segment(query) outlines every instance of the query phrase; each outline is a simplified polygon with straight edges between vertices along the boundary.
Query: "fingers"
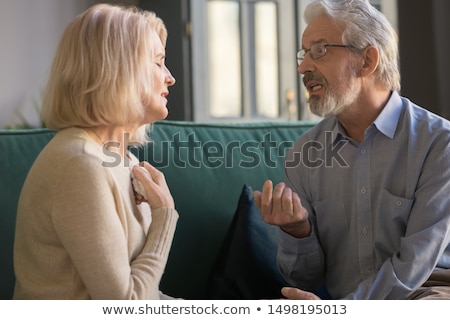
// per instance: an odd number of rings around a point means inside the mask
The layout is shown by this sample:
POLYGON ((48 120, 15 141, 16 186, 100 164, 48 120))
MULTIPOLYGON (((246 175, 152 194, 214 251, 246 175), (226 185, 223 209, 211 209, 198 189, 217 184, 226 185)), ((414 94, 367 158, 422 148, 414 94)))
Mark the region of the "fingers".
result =
POLYGON ((282 211, 287 214, 292 215, 293 213, 293 194, 292 189, 283 185, 283 190, 282 188, 281 194, 278 201, 279 201, 279 205, 282 211))
MULTIPOLYGON (((163 206, 171 208, 174 208, 174 202, 169 189, 165 180, 164 174, 148 163, 146 162, 141 162, 140 166, 133 167, 133 171, 135 178, 142 182, 145 192, 147 196, 147 201, 151 208, 157 208, 163 206)), ((137 203, 143 200, 138 198, 137 198, 137 203)))
POLYGON ((280 183, 275 186, 275 188, 273 192, 273 210, 284 212, 286 214, 292 215, 293 211, 292 195, 293 195, 292 189, 288 187, 283 183, 280 183))
POLYGON ((258 208, 261 209, 261 201, 262 193, 259 191, 257 190, 253 192, 254 201, 258 208))
POLYGON ((300 198, 297 193, 294 192, 292 195, 292 209, 294 213, 296 212, 300 212, 305 209, 302 207, 300 198))
MULTIPOLYGON (((268 216, 275 213, 281 212, 292 215, 294 211, 294 205, 293 196, 294 194, 299 201, 299 197, 293 192, 291 188, 287 187, 284 182, 278 183, 273 189, 273 184, 271 180, 267 180, 264 184, 261 192, 255 191, 254 195, 255 201, 261 212, 264 216, 268 216)), ((298 202, 296 206, 300 206, 300 202, 298 202)))
POLYGON ((318 296, 313 293, 306 291, 301 290, 297 288, 289 287, 285 287, 281 289, 281 292, 284 297, 288 299, 297 300, 321 300, 318 296))
POLYGON ((311 227, 309 223, 307 210, 302 206, 300 197, 290 188, 286 186, 283 182, 279 183, 273 187, 273 182, 268 180, 263 184, 262 191, 254 191, 254 197, 255 203, 260 210, 263 220, 269 224, 278 226, 283 229, 283 231, 295 237, 300 238, 308 236, 311 232, 311 227))
POLYGON ((134 166, 132 170, 133 170, 133 173, 138 180, 141 181, 148 183, 154 183, 149 172, 146 171, 146 170, 139 166, 134 166))
POLYGON ((143 166, 150 174, 151 178, 157 185, 166 184, 165 178, 162 172, 157 169, 149 163, 145 161, 144 161, 140 163, 140 166, 143 166))
POLYGON ((261 196, 260 210, 264 217, 264 215, 266 215, 271 214, 272 210, 272 205, 273 193, 272 188, 273 190, 273 184, 271 180, 266 180, 264 184, 263 184, 261 196))

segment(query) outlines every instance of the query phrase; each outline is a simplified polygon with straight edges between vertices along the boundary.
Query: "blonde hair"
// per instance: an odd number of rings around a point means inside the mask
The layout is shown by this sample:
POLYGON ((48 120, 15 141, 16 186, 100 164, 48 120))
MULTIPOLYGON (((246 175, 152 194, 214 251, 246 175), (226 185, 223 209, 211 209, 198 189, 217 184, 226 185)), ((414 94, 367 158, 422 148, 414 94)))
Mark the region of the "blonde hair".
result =
POLYGON ((153 55, 152 38, 156 32, 165 47, 167 36, 167 31, 162 20, 153 13, 132 7, 128 8, 104 4, 93 6, 75 18, 66 28, 59 43, 50 73, 43 104, 43 120, 48 128, 58 130, 70 127, 94 127, 104 125, 117 125, 135 128, 143 123, 145 112, 144 107, 148 102, 153 85, 150 68, 153 55))
POLYGON ((324 14, 330 17, 337 23, 345 28, 342 38, 344 44, 350 45, 361 50, 368 46, 375 46, 379 51, 379 64, 376 71, 379 80, 389 89, 400 91, 401 87, 400 80, 399 62, 398 41, 398 36, 394 29, 383 14, 370 4, 368 0, 316 0, 309 3, 304 14, 307 24, 316 17, 324 14))

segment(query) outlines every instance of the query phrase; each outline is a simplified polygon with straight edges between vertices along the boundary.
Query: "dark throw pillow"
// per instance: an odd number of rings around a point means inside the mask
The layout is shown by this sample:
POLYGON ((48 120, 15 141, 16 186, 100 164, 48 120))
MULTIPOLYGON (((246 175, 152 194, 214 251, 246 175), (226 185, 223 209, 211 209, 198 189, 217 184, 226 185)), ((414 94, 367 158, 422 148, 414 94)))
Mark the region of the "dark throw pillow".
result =
POLYGON ((219 300, 244 299, 274 299, 282 297, 280 290, 286 284, 279 273, 276 263, 276 258, 279 235, 278 227, 266 224, 263 220, 259 211, 253 200, 253 193, 250 187, 244 184, 237 208, 209 278, 208 285, 208 298, 219 300))

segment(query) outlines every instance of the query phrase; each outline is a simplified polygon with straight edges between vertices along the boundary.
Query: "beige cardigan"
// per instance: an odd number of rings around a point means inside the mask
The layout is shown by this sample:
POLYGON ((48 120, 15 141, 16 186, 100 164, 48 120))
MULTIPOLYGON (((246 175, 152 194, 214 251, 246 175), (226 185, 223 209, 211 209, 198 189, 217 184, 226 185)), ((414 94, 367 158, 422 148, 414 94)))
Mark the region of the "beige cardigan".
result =
POLYGON ((160 208, 151 212, 147 203, 136 206, 130 176, 132 164, 137 164, 137 159, 132 155, 132 163, 123 162, 113 165, 114 159, 82 129, 71 128, 59 131, 40 154, 30 170, 22 190, 18 207, 14 249, 14 266, 16 277, 14 299, 157 299, 165 297, 159 291, 159 284, 166 264, 178 217, 176 209, 160 208))

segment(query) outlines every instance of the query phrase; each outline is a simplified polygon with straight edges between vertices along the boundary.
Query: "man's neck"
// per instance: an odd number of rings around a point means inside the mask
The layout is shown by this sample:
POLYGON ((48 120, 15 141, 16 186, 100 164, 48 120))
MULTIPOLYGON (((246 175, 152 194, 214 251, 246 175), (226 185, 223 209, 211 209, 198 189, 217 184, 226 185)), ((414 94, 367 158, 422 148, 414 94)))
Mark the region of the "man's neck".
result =
POLYGON ((366 129, 374 122, 387 103, 391 95, 391 91, 387 90, 377 91, 373 92, 362 92, 359 98, 355 102, 355 103, 349 106, 337 116, 337 118, 349 137, 359 142, 363 141, 366 129))

